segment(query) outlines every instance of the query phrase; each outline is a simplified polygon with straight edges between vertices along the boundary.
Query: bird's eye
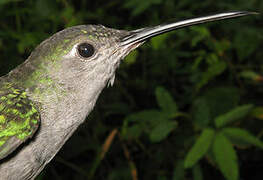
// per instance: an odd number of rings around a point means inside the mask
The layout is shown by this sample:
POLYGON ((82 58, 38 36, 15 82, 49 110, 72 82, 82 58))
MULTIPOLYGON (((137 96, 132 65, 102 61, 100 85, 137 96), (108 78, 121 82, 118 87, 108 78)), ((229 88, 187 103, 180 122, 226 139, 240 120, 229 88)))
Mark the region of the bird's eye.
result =
POLYGON ((90 57, 94 54, 95 50, 93 46, 94 45, 92 45, 88 43, 83 43, 79 44, 77 48, 78 52, 78 53, 81 57, 86 58, 90 57))

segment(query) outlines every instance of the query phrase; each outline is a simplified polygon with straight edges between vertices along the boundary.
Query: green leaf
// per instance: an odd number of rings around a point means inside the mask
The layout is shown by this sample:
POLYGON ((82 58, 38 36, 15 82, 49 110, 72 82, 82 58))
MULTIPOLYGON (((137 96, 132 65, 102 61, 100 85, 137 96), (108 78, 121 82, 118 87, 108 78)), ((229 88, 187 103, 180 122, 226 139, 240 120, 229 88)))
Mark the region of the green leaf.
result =
POLYGON ((150 127, 154 127, 160 123, 161 122, 168 119, 167 115, 164 113, 160 111, 156 110, 146 110, 144 111, 138 112, 127 116, 125 119, 125 121, 130 122, 136 122, 145 124, 150 127))
POLYGON ((215 118, 215 124, 217 128, 220 128, 235 121, 240 119, 244 117, 250 112, 253 107, 253 105, 249 104, 247 105, 243 105, 235 108, 229 112, 219 116, 215 118))
POLYGON ((193 147, 191 149, 186 156, 186 158, 184 164, 185 168, 189 168, 193 166, 195 164, 206 154, 209 149, 213 139, 215 133, 213 129, 207 128, 203 130, 200 136, 197 140, 193 147))
POLYGON ((208 67, 207 71, 202 74, 202 78, 198 84, 196 86, 197 90, 198 90, 204 86, 211 80, 225 71, 226 67, 227 67, 225 62, 223 61, 219 61, 217 56, 214 54, 212 54, 207 57, 207 61, 208 61, 212 64, 208 67))
POLYGON ((243 71, 239 73, 239 76, 243 78, 252 80, 256 80, 261 77, 259 73, 253 71, 247 70, 245 71, 243 71))
POLYGON ((204 127, 212 120, 216 117, 229 111, 238 105, 239 100, 240 98, 238 89, 230 86, 227 86, 223 87, 218 87, 210 89, 209 89, 205 92, 203 96, 199 97, 195 100, 192 108, 193 110, 193 116, 195 121, 199 126, 204 127))
POLYGON ((243 129, 237 128, 224 128, 222 131, 224 134, 232 140, 244 142, 258 147, 262 149, 263 149, 263 142, 261 141, 256 137, 251 134, 247 131, 243 129))
POLYGON ((213 145, 213 152, 215 160, 220 170, 224 176, 227 180, 238 180, 239 173, 237 160, 237 156, 235 151, 228 139, 221 133, 220 133, 216 135, 215 138, 213 145))
POLYGON ((177 126, 177 122, 175 121, 163 120, 165 121, 159 122, 161 123, 154 128, 152 130, 150 133, 150 140, 155 143, 158 142, 159 142, 165 139, 177 126))
POLYGON ((177 111, 177 106, 172 97, 170 93, 162 87, 157 87, 155 91, 155 93, 157 100, 158 104, 163 111, 168 113, 170 115, 174 115, 177 111))
POLYGON ((197 34, 191 41, 191 45, 192 47, 196 47, 198 44, 198 43, 203 41, 207 38, 211 36, 210 32, 208 28, 203 26, 193 26, 190 28, 193 32, 194 30, 197 34))

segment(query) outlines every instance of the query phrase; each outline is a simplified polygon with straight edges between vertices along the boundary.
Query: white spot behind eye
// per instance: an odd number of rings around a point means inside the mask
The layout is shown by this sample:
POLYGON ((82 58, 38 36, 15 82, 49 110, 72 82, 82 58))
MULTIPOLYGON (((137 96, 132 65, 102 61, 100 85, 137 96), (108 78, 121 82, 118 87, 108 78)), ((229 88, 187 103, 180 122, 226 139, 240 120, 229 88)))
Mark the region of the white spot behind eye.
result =
POLYGON ((77 49, 78 44, 77 44, 75 45, 74 45, 70 52, 65 55, 64 57, 66 58, 70 58, 77 57, 78 56, 77 49))

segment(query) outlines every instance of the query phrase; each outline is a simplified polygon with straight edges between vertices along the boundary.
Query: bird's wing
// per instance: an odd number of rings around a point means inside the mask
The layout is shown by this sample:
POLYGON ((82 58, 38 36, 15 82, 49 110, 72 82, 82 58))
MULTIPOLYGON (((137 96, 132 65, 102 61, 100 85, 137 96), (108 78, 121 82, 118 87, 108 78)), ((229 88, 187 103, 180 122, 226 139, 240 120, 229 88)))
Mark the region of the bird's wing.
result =
POLYGON ((24 90, 17 88, 15 88, 12 84, 8 83, 0 83, 0 159, 4 158, 11 153, 20 145, 28 139, 32 137, 38 128, 40 123, 40 115, 35 104, 31 101, 24 90))

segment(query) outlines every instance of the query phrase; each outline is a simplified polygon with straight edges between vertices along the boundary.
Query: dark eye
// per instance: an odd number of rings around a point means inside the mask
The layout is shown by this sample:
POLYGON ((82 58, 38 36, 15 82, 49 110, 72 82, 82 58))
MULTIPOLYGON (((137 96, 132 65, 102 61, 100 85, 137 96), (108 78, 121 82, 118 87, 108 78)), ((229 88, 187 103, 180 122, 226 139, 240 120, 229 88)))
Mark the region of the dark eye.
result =
POLYGON ((81 57, 86 58, 90 57, 94 54, 95 50, 93 46, 91 44, 87 43, 83 43, 79 44, 77 48, 78 52, 81 57))

